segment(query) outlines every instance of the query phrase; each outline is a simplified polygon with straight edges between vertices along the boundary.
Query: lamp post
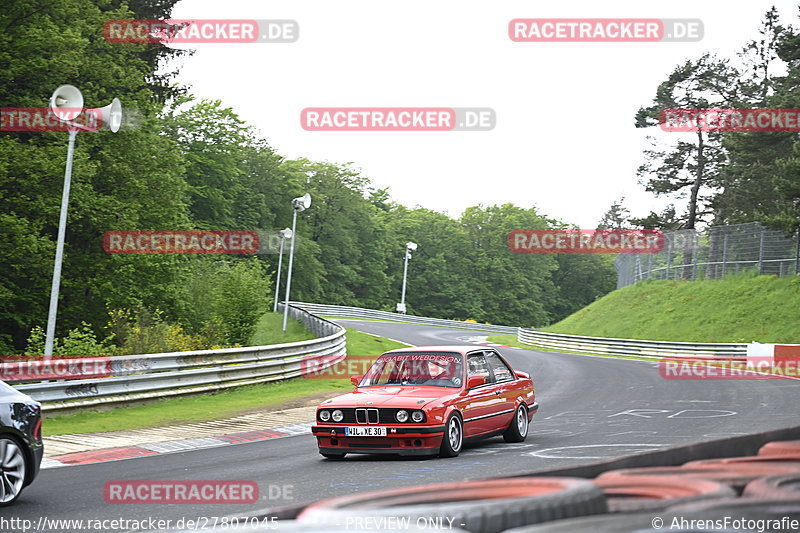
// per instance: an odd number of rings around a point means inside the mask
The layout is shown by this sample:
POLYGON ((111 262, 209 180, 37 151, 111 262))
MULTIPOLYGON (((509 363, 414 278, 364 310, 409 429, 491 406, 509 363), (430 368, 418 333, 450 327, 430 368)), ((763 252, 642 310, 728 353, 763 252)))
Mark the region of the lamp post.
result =
POLYGON ((277 307, 279 295, 282 261, 282 257, 284 249, 285 240, 292 237, 293 233, 290 228, 286 228, 280 231, 281 240, 279 252, 279 261, 277 269, 277 276, 275 293, 274 300, 273 312, 277 312, 277 307))
POLYGON ((296 198, 292 200, 293 214, 293 219, 291 231, 291 236, 289 260, 287 271, 287 280, 285 296, 285 301, 283 322, 282 331, 285 332, 287 325, 290 296, 290 290, 292 274, 293 262, 294 246, 296 234, 296 225, 297 213, 306 210, 311 204, 311 197, 307 192, 304 196, 296 198))
MULTIPOLYGON (((55 332, 60 282, 71 180, 75 140, 79 130, 96 131, 91 128, 73 122, 83 111, 83 97, 81 91, 71 85, 62 85, 55 90, 50 99, 50 110, 58 120, 66 124, 69 132, 68 149, 57 237, 56 249, 49 306, 44 353, 44 360, 52 359, 55 337, 55 332)), ((99 118, 107 125, 109 130, 115 133, 119 130, 122 118, 122 110, 120 100, 115 97, 110 104, 102 108, 87 109, 87 115, 95 119, 99 118)))
POLYGON ((405 247, 405 252, 404 267, 402 287, 401 298, 401 302, 397 304, 397 312, 404 314, 406 313, 406 306, 405 301, 407 278, 408 262, 411 257, 411 252, 416 250, 419 246, 415 243, 409 241, 405 247))

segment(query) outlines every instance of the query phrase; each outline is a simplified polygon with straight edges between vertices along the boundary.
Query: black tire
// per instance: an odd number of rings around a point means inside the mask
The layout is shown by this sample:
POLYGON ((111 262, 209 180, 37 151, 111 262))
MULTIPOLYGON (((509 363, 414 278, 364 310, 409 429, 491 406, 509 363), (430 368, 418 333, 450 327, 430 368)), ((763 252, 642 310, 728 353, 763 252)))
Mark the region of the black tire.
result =
POLYGON ((703 479, 664 475, 617 476, 605 475, 595 478, 594 483, 603 489, 606 496, 609 512, 635 512, 663 510, 671 506, 705 500, 735 497, 738 493, 732 488, 719 482, 703 479))
POLYGON ((445 527, 450 519, 453 525, 474 533, 498 533, 507 529, 572 517, 603 513, 607 511, 605 499, 600 488, 588 480, 564 477, 523 477, 514 478, 459 482, 403 488, 378 492, 354 494, 317 502, 304 509, 297 518, 299 522, 325 525, 346 522, 349 517, 408 517, 413 525, 419 518, 432 519, 444 519, 445 527))
POLYGON ((24 447, 15 439, 4 436, 0 436, 0 507, 11 505, 18 499, 24 487, 28 470, 28 465, 24 447))
POLYGON ((333 461, 339 461, 344 459, 346 454, 344 453, 337 454, 325 453, 320 452, 320 453, 325 459, 333 461))
POLYGON ((453 413, 448 417, 440 449, 439 456, 447 458, 458 456, 463 446, 463 423, 459 413, 453 413))
POLYGON ((504 432, 503 437, 504 441, 510 443, 517 443, 525 441, 528 433, 529 422, 527 410, 524 404, 520 404, 514 414, 514 416, 507 430, 504 432))
POLYGON ((748 484, 744 490, 743 496, 767 499, 767 498, 774 499, 782 498, 800 500, 800 474, 794 473, 794 474, 770 476, 757 479, 748 484))

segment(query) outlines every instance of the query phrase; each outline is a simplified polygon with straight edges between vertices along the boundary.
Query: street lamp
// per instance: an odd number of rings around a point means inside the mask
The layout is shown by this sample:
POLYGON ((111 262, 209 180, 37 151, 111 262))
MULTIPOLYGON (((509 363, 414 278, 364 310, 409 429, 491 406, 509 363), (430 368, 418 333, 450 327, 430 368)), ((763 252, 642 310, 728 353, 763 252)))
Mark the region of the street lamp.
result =
POLYGON ((281 239, 280 247, 279 252, 279 261, 277 269, 277 276, 275 293, 274 300, 273 312, 277 312, 277 307, 279 295, 280 281, 281 275, 282 257, 284 249, 284 244, 286 239, 292 237, 293 231, 289 228, 285 228, 279 232, 281 239))
POLYGON ((406 288, 408 264, 408 261, 411 257, 411 252, 416 250, 419 246, 415 243, 410 241, 406 243, 405 250, 404 270, 403 277, 401 297, 401 302, 397 304, 397 312, 404 314, 406 313, 406 306, 405 302, 406 288))
MULTIPOLYGON (((44 353, 44 360, 51 359, 54 345, 56 321, 65 235, 75 139, 79 130, 96 131, 95 129, 73 122, 83 111, 84 100, 81 91, 71 85, 62 85, 55 90, 51 97, 49 104, 50 110, 58 120, 66 124, 69 132, 68 149, 57 239, 56 250, 50 299, 44 353)), ((121 104, 118 98, 114 98, 110 104, 102 108, 86 109, 87 116, 102 120, 109 130, 115 133, 119 130, 122 118, 122 111, 121 104)))
POLYGON ((290 254, 289 259, 285 297, 285 301, 283 323, 282 331, 285 332, 287 325, 291 283, 293 263, 294 246, 296 234, 296 225, 297 213, 306 210, 311 204, 311 198, 307 192, 304 196, 292 199, 293 215, 293 219, 291 231, 290 254))

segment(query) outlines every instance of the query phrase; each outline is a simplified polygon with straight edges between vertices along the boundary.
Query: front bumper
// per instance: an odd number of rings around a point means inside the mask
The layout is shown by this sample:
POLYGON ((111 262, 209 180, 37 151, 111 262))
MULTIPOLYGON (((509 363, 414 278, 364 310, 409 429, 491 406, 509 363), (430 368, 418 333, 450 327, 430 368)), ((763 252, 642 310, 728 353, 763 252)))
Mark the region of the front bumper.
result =
POLYGON ((318 425, 312 427, 312 433, 316 437, 320 453, 331 454, 356 453, 369 454, 426 455, 436 454, 440 449, 445 427, 441 426, 401 427, 387 426, 387 437, 351 437, 345 436, 345 426, 337 425, 318 425))

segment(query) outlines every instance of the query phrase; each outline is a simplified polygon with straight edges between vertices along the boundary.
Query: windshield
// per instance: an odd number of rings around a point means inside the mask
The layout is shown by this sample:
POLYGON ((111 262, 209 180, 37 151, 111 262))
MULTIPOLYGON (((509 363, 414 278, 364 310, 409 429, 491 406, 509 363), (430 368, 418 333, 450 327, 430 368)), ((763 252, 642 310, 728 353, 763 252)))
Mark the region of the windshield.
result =
POLYGON ((359 386, 363 387, 368 386, 396 385, 405 386, 429 386, 459 388, 462 383, 463 358, 461 354, 455 353, 403 353, 401 354, 385 354, 376 360, 362 380, 359 386))

